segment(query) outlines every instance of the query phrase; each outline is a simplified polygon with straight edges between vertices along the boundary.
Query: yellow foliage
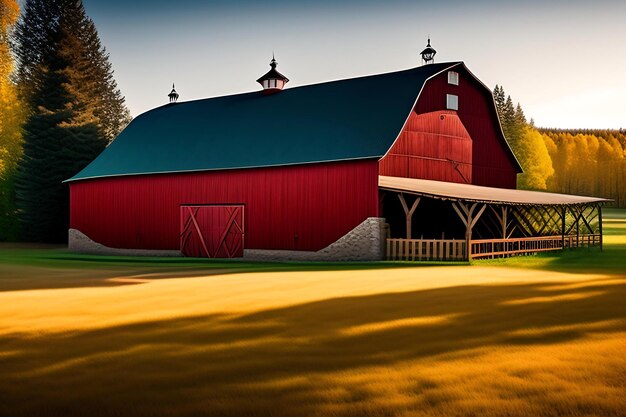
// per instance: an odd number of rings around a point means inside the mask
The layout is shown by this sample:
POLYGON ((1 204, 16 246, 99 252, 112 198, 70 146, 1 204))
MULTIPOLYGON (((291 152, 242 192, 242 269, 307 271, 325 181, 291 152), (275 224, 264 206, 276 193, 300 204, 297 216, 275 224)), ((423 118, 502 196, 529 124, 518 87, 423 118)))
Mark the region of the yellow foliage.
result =
POLYGON ((524 173, 519 176, 519 184, 520 188, 528 189, 543 190, 547 189, 547 181, 554 173, 552 162, 549 152, 543 137, 540 132, 532 128, 526 128, 522 137, 517 146, 516 154, 522 165, 524 173))
POLYGON ((21 154, 21 129, 25 115, 24 109, 19 100, 16 88, 9 78, 13 69, 12 61, 7 38, 7 32, 17 19, 19 12, 16 0, 0 0, 0 151, 0 179, 9 171, 14 169, 21 154))
POLYGON ((591 195, 614 199, 617 206, 623 207, 626 203, 626 187, 624 183, 626 179, 626 157, 622 143, 626 144, 626 139, 621 132, 610 133, 601 132, 582 133, 546 132, 542 135, 550 155, 555 173, 548 181, 548 187, 549 191, 583 195, 591 195), (613 135, 619 135, 621 142, 617 138, 613 135))
POLYGON ((0 32, 5 33, 7 28, 13 25, 17 19, 19 14, 19 6, 16 0, 0 0, 0 32))

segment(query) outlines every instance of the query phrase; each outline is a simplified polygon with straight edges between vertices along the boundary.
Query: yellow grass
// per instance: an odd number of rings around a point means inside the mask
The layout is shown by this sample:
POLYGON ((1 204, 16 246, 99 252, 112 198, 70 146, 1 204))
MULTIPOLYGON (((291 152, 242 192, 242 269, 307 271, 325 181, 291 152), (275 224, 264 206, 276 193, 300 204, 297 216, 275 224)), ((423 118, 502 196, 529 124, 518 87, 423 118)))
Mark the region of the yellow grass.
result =
POLYGON ((247 273, 198 276, 198 271, 169 278, 159 275, 122 276, 120 270, 92 271, 107 286, 81 286, 85 270, 72 287, 62 269, 55 272, 65 285, 46 289, 9 289, 0 292, 0 416, 32 416, 305 416, 621 416, 626 415, 626 278, 622 275, 582 274, 492 266, 455 266, 369 270, 247 273))

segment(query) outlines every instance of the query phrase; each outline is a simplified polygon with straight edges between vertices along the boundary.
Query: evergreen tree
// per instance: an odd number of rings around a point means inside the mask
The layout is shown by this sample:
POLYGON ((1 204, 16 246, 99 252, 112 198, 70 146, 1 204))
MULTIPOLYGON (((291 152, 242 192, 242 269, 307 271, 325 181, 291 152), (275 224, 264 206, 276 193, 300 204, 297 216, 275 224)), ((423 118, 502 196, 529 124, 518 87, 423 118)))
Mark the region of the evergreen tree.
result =
POLYGON ((38 73, 44 69, 41 63, 47 49, 53 47, 52 38, 62 22, 72 21, 75 36, 83 54, 84 68, 88 68, 89 76, 83 75, 81 80, 85 83, 83 99, 88 105, 84 107, 96 118, 95 122, 110 142, 131 120, 130 114, 125 105, 125 101, 113 77, 113 72, 108 53, 101 43, 94 23, 87 15, 81 0, 26 0, 23 15, 17 25, 14 37, 15 51, 18 67, 16 78, 20 88, 21 95, 28 100, 37 90, 38 73))
POLYGON ((528 123, 520 104, 513 108, 513 100, 507 96, 501 86, 495 85, 494 98, 505 136, 525 172, 518 177, 519 188, 544 189, 554 192, 599 196, 613 199, 618 207, 626 207, 626 135, 623 130, 593 129, 573 129, 535 128, 533 119, 528 123))
POLYGON ((113 76, 113 71, 109 56, 101 42, 94 22, 87 17, 82 4, 77 10, 78 14, 77 18, 81 26, 81 32, 76 47, 81 48, 84 69, 81 82, 92 83, 92 88, 83 89, 83 95, 86 105, 85 109, 92 109, 95 122, 110 142, 128 125, 131 120, 130 112, 125 105, 125 100, 121 93, 113 76))
POLYGON ((18 232, 16 217, 16 212, 13 182, 16 167, 22 151, 22 141, 21 128, 25 116, 24 107, 18 98, 16 86, 10 78, 13 71, 13 61, 10 50, 9 35, 14 24, 19 14, 19 8, 16 0, 0 0, 0 240, 15 240, 18 232))
POLYGON ((507 140, 512 146, 520 137, 516 135, 515 122, 515 108, 512 100, 510 94, 506 100, 502 112, 501 119, 503 130, 504 135, 507 140))
POLYGON ((521 106, 519 102, 518 103, 516 107, 514 115, 515 123, 516 127, 524 126, 528 123, 527 122, 525 115, 521 106))
POLYGON ((503 88, 497 85, 496 85, 493 92, 494 99, 497 111, 499 116, 503 114, 505 102, 506 101, 505 94, 503 88))
MULTIPOLYGON (((523 131, 516 123, 517 119, 516 109, 510 96, 506 96, 503 87, 496 85, 494 89, 494 99, 502 130, 507 141, 511 146, 520 139, 523 131)), ((525 126, 525 118, 524 120, 523 126, 525 126)))
POLYGON ((551 156, 541 134, 528 124, 520 102, 515 107, 511 96, 505 94, 503 87, 497 85, 494 91, 494 98, 501 123, 503 132, 506 139, 524 171, 518 178, 518 184, 520 188, 535 189, 546 189, 548 180, 554 173, 551 156))
POLYGON ((39 58, 38 68, 30 73, 29 102, 30 113, 24 128, 24 153, 19 166, 16 178, 16 194, 25 239, 35 241, 59 242, 65 240, 67 235, 69 197, 67 187, 61 182, 75 174, 97 156, 107 144, 107 139, 100 128, 92 105, 89 81, 92 75, 91 67, 83 54, 85 46, 79 37, 82 5, 73 1, 65 0, 64 11, 50 36, 49 43, 39 58))

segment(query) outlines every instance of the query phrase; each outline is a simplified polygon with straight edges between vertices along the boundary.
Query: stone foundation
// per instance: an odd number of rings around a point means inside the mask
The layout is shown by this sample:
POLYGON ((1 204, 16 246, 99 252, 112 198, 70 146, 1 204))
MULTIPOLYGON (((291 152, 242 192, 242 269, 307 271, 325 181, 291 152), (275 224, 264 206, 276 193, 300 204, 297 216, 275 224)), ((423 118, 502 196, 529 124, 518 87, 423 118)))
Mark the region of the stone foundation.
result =
POLYGON ((358 226, 329 246, 318 251, 261 250, 251 249, 244 250, 244 260, 277 261, 376 261, 384 259, 384 255, 386 238, 385 219, 372 217, 365 220, 358 226))
POLYGON ((68 236, 68 249, 73 252, 98 255, 119 256, 142 256, 165 257, 172 257, 181 256, 180 250, 155 250, 133 249, 129 249, 111 248, 100 244, 92 240, 87 236, 78 230, 74 229, 69 229, 68 236))
MULTIPOLYGON (((384 218, 376 218, 372 217, 367 219, 355 228, 335 242, 325 248, 318 251, 259 250, 255 249, 245 249, 243 260, 260 261, 376 261, 384 259, 385 241, 386 235, 384 218)), ((94 241, 77 229, 69 229, 69 251, 80 253, 117 256, 152 256, 159 257, 182 256, 180 250, 155 250, 110 248, 94 241)))

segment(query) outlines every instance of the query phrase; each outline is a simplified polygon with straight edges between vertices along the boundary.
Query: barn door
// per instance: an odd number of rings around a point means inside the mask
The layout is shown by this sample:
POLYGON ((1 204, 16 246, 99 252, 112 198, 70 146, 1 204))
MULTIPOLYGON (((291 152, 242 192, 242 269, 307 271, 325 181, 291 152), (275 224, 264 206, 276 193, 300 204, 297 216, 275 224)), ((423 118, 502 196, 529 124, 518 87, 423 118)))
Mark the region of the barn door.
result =
POLYGON ((244 205, 185 205, 180 207, 180 249, 183 256, 193 257, 226 258, 242 257, 244 246, 244 205))

